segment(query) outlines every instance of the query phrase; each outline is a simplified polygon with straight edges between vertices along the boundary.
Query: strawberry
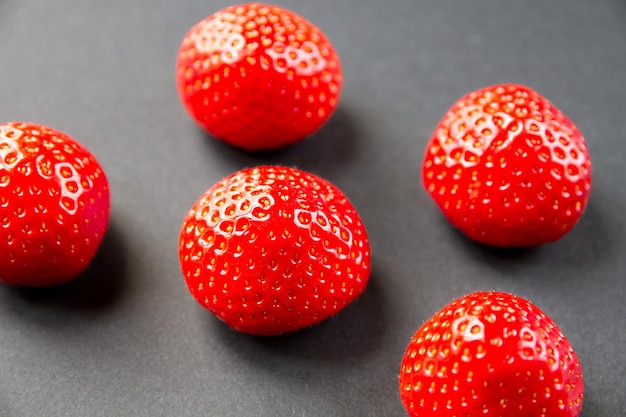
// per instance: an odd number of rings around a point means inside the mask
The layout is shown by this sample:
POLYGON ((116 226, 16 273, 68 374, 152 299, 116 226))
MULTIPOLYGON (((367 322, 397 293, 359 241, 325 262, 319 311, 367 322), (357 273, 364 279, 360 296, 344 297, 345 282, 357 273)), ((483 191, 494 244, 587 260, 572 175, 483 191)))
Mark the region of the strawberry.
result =
POLYGON ((109 216, 109 192, 107 179, 100 165, 89 151, 66 134, 38 124, 20 123, 0 124, 0 242, 2 255, 0 259, 0 281, 12 285, 35 286, 50 286, 64 283, 78 276, 87 266, 95 255, 107 228, 109 216))
POLYGON ((591 164, 584 138, 576 126, 550 102, 528 87, 508 84, 488 87, 472 92, 458 100, 439 123, 428 145, 422 168, 423 183, 431 196, 452 225, 457 227, 470 238, 488 245, 503 247, 528 247, 559 240, 578 222, 586 206, 591 186, 591 164))
POLYGON ((200 197, 184 219, 180 236, 179 253, 182 271, 190 291, 197 301, 234 329, 254 335, 276 335, 305 328, 336 314, 364 291, 370 275, 370 250, 366 230, 357 212, 342 192, 330 183, 312 174, 292 168, 273 166, 264 166, 236 172, 217 183, 200 197))
POLYGON ((339 58, 331 43, 319 28, 295 13, 280 7, 255 3, 227 7, 206 18, 191 28, 184 38, 179 50, 176 68, 177 87, 183 104, 195 121, 211 135, 244 150, 253 151, 279 148, 303 139, 320 128, 331 115, 338 104, 342 82, 342 72, 339 58))
POLYGON ((571 345, 554 322, 529 301, 510 294, 498 292, 477 292, 453 301, 426 322, 414 335, 407 349, 401 366, 399 383, 401 400, 412 417, 577 417, 581 412, 583 396, 583 381, 580 363, 571 345))

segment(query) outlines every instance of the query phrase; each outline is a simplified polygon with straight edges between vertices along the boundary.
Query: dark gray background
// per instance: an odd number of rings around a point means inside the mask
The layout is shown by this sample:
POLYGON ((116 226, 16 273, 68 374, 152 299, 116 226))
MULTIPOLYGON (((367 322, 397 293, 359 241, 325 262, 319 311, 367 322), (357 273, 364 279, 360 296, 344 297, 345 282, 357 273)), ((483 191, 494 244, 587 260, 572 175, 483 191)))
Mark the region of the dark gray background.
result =
POLYGON ((73 135, 95 154, 107 172, 112 191, 112 224, 98 256, 83 277, 64 287, 39 291, 0 287, 0 416, 7 416, 274 416, 404 416, 396 387, 399 364, 410 337, 422 322, 452 299, 480 289, 506 290, 531 299, 560 325, 581 358, 586 386, 583 417, 621 417, 626 409, 625 217, 626 5, 623 0, 502 1, 412 0, 285 0, 280 3, 312 20, 328 34, 343 60, 345 81, 340 108, 324 129, 307 141, 275 153, 250 155, 205 137, 180 106, 174 83, 174 66, 179 43, 190 26, 229 3, 209 0, 0 0, 0 121, 28 120, 46 124, 73 135), (191 299, 179 269, 176 243, 182 218, 198 196, 216 181, 237 169, 264 163, 293 165, 325 177, 345 191, 360 212, 371 236, 374 275, 365 294, 336 317, 311 329, 281 337, 255 338, 232 332, 191 299), (495 251, 472 243, 450 228, 420 185, 420 165, 425 145, 437 122, 456 99, 470 90, 501 82, 519 82, 537 89, 570 116, 585 135, 593 162, 593 187, 589 206, 577 228, 559 242, 527 251, 495 251))

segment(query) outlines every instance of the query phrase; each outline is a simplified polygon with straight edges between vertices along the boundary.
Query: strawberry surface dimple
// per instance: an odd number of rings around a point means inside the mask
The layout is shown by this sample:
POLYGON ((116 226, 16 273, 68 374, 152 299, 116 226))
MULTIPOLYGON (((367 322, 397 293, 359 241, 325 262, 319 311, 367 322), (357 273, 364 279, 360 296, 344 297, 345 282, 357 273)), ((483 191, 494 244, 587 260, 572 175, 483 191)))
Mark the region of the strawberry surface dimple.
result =
POLYGON ((23 123, 8 123, 0 125, 0 237, 5 255, 0 263, 0 281, 10 284, 32 286, 47 286, 61 284, 74 278, 84 270, 94 256, 108 226, 109 212, 109 192, 107 179, 99 164, 90 152, 67 135, 42 125, 23 123))
POLYGON ((318 28, 297 14, 277 6, 250 3, 225 8, 196 24, 183 39, 178 55, 176 78, 179 93, 184 106, 197 123, 215 137, 246 150, 257 150, 278 148, 302 139, 319 129, 332 114, 338 103, 342 82, 342 73, 339 58, 331 43, 318 28))
POLYGON ((575 125, 551 103, 528 87, 510 84, 489 87, 473 92, 458 100, 439 123, 428 145, 422 168, 422 176, 425 187, 449 221, 472 239, 494 246, 532 246, 557 240, 570 231, 580 218, 586 206, 591 186, 591 164, 584 139, 575 125))
POLYGON ((405 353, 400 372, 400 392, 402 400, 410 415, 417 417, 493 416, 504 417, 534 416, 555 417, 577 417, 582 409, 583 387, 581 367, 573 348, 554 322, 535 306, 526 300, 506 293, 477 292, 453 301, 425 323, 414 335, 405 353))
POLYGON ((309 326, 337 313, 362 293, 368 281, 370 270, 369 244, 364 226, 356 211, 341 191, 323 179, 296 169, 280 167, 260 167, 239 171, 224 179, 207 191, 194 205, 184 221, 181 231, 180 258, 182 269, 191 293, 203 305, 235 329, 254 334, 280 334, 309 326))

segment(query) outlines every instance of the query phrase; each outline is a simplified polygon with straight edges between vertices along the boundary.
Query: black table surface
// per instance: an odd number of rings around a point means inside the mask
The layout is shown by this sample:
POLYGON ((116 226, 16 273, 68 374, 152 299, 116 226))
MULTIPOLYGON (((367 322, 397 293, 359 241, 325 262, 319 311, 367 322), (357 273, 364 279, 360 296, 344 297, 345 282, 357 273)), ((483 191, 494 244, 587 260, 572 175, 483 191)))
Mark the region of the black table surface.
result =
POLYGON ((583 417, 622 417, 626 411, 626 259, 626 183, 623 170, 626 153, 626 4, 625 0, 476 1, 436 0, 286 0, 279 3, 313 21, 330 37, 342 59, 345 81, 339 109, 322 130, 305 141, 277 152, 250 155, 209 138, 196 127, 180 105, 174 82, 174 64, 181 39, 192 25, 229 3, 212 0, 0 0, 0 122, 24 120, 46 124, 74 136, 95 154, 106 170, 112 190, 111 226, 93 264, 79 279, 65 286, 39 291, 0 286, 0 416, 324 416, 406 416, 397 392, 399 364, 410 337, 424 321, 451 300, 473 291, 493 289, 511 292, 533 301, 559 324, 581 358, 586 386, 583 417), (360 212, 371 238, 374 271, 367 291, 339 315, 313 328, 280 337, 255 338, 232 331, 191 299, 180 271, 177 252, 178 234, 183 217, 196 198, 217 180, 239 169, 262 164, 292 165, 327 178, 344 191, 360 212), (438 121, 457 98, 475 88, 511 81, 533 87, 562 109, 584 133, 593 162, 593 185, 589 205, 579 224, 559 242, 524 251, 495 251, 469 241, 449 226, 421 186, 420 167, 425 145, 438 121))

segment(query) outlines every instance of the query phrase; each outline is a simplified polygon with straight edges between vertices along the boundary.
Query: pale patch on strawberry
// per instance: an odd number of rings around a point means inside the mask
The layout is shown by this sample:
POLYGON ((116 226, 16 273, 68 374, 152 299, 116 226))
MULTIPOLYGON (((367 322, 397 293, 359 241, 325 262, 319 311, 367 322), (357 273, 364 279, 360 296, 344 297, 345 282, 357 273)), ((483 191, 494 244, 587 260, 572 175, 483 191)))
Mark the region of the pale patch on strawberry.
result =
POLYGON ((577 139, 575 141, 570 130, 553 122, 549 123, 544 122, 534 119, 527 119, 525 123, 525 130, 531 136, 526 140, 530 146, 548 146, 552 160, 560 161, 566 168, 563 174, 572 181, 577 181, 581 176, 581 171, 579 167, 584 166, 587 158, 587 150, 583 140, 577 139), (532 136, 536 136, 540 138, 547 138, 547 141, 540 139, 535 142, 532 140, 532 136))
POLYGON ((23 160, 24 156, 17 141, 23 135, 23 131, 8 125, 0 126, 0 169, 9 170, 14 168, 23 160))
POLYGON ((199 52, 206 53, 211 55, 216 53, 224 63, 230 64, 238 61, 242 56, 243 51, 246 47, 246 40, 242 33, 244 30, 241 24, 237 23, 237 15, 230 13, 223 13, 209 20, 199 23, 195 31, 190 34, 190 40, 195 43, 195 47, 199 52))
MULTIPOLYGON (((241 235, 245 232, 246 228, 237 226, 247 224, 251 220, 269 221, 271 214, 271 208, 276 203, 270 192, 273 188, 269 185, 248 181, 255 175, 247 176, 241 173, 233 176, 226 181, 215 186, 213 193, 204 197, 193 210, 196 220, 203 221, 207 227, 224 236, 241 235)), ((208 248, 212 244, 201 238, 202 231, 197 230, 196 234, 200 239, 200 243, 208 248)))
POLYGON ((74 215, 78 209, 79 200, 86 190, 82 183, 80 175, 71 163, 67 162, 60 162, 55 165, 54 169, 55 175, 55 179, 60 186, 61 193, 61 197, 59 201, 60 206, 69 214, 74 215))
POLYGON ((446 154, 452 156, 444 161, 448 167, 460 164, 467 168, 476 165, 485 151, 491 147, 493 141, 500 136, 501 129, 507 131, 506 139, 495 143, 496 149, 506 148, 521 132, 522 123, 504 112, 497 112, 492 115, 485 115, 482 111, 482 107, 477 105, 471 105, 447 113, 444 125, 450 124, 450 129, 442 128, 438 129, 436 134, 440 144, 446 154))
MULTIPOLYGON (((460 337, 464 342, 479 341, 484 341, 485 337, 484 324, 479 317, 469 314, 468 315, 464 315, 454 320, 452 324, 453 337, 460 337)), ((453 343, 453 348, 458 348, 458 346, 453 343)))
POLYGON ((272 59, 274 70, 280 73, 284 73, 289 69, 293 69, 299 75, 310 76, 323 70, 327 66, 327 61, 322 55, 317 45, 311 41, 307 41, 302 43, 299 47, 296 47, 279 42, 274 43, 272 47, 266 50, 266 54, 272 59))
POLYGON ((50 179, 54 177, 53 165, 52 161, 44 155, 38 155, 35 160, 35 166, 38 173, 42 178, 46 179, 50 179))

